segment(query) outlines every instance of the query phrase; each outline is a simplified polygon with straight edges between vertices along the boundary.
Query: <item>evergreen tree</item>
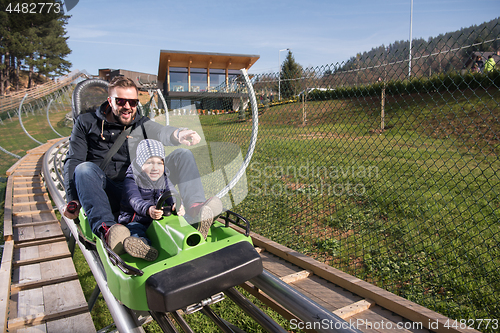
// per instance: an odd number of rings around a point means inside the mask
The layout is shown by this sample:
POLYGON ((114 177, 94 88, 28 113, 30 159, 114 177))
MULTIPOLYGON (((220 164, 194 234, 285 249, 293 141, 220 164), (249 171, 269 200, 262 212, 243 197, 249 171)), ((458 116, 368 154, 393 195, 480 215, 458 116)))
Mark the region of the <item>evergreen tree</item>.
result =
POLYGON ((67 23, 69 16, 64 15, 62 1, 45 1, 44 4, 33 0, 17 1, 0 0, 0 6, 3 10, 0 14, 0 94, 4 94, 12 82, 19 82, 19 73, 21 69, 28 69, 30 81, 29 86, 31 86, 34 73, 50 77, 61 75, 69 71, 71 63, 64 59, 71 51, 67 45, 67 39, 64 27, 67 23), (50 7, 48 3, 55 4, 50 7))
POLYGON ((283 63, 280 74, 280 88, 281 98, 286 98, 291 97, 296 95, 300 92, 301 84, 298 79, 302 77, 302 66, 296 62, 292 55, 291 51, 289 51, 283 63))

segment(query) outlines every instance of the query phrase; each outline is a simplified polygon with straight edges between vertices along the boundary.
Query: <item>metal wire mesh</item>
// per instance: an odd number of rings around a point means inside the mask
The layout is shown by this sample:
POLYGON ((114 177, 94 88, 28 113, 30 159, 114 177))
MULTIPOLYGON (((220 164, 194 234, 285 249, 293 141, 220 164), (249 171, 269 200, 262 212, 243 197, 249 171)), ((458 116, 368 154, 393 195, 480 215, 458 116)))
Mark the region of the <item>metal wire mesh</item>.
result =
MULTIPOLYGON (((247 170, 248 196, 234 209, 251 220, 255 232, 454 319, 499 319, 500 199, 499 157, 500 147, 500 71, 479 65, 478 56, 486 63, 490 55, 498 62, 500 26, 498 22, 478 30, 471 29, 425 41, 413 41, 411 63, 407 43, 397 43, 358 55, 345 62, 295 71, 254 75, 252 80, 259 104, 259 136, 253 159, 247 170)), ((241 121, 237 113, 216 115, 202 115, 200 119, 207 140, 234 142, 245 150, 252 120, 241 121)), ((493 326, 486 327, 483 321, 469 321, 481 331, 494 331, 493 326)))

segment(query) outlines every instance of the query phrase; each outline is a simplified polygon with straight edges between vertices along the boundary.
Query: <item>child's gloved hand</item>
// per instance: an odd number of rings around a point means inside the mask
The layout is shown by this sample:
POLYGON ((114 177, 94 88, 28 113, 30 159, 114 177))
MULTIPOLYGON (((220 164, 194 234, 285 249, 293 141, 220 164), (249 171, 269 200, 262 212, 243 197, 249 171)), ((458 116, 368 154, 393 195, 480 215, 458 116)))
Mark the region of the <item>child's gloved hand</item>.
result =
POLYGON ((159 210, 154 206, 150 206, 148 210, 148 213, 152 219, 157 220, 161 218, 163 214, 163 210, 159 210))

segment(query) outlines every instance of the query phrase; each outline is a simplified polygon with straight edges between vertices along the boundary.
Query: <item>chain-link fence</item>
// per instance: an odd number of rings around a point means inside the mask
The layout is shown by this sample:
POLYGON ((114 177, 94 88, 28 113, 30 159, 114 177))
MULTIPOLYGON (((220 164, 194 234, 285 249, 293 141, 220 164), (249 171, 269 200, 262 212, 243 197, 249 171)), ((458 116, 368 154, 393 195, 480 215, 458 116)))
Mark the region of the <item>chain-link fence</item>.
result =
MULTIPOLYGON (((254 156, 247 170, 248 196, 235 210, 250 219, 255 232, 452 318, 466 320, 481 331, 494 331, 494 326, 478 319, 499 319, 500 261, 500 160, 500 73, 490 58, 499 62, 499 22, 478 29, 471 29, 425 41, 414 41, 410 53, 408 42, 375 49, 339 64, 312 68, 285 66, 282 72, 256 75, 252 78, 259 103, 259 136, 254 156)), ((250 135, 251 119, 243 120, 240 113, 213 113, 200 118, 207 141, 228 141, 239 144, 245 151, 250 135)))

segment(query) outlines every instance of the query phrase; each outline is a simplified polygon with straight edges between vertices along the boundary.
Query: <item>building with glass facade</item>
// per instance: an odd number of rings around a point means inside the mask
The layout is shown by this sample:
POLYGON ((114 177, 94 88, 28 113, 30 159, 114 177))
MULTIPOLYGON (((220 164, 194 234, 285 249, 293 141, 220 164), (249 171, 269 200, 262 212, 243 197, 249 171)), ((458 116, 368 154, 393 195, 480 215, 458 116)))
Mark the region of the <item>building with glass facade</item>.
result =
POLYGON ((104 69, 98 69, 98 78, 110 82, 114 77, 119 76, 124 76, 133 80, 137 85, 140 90, 146 90, 156 88, 157 84, 157 79, 156 75, 139 72, 132 71, 121 69, 111 69, 108 68, 104 69))
POLYGON ((240 97, 247 96, 240 90, 241 84, 237 79, 241 73, 240 69, 248 69, 261 57, 257 55, 227 54, 223 53, 194 52, 161 50, 158 71, 158 87, 163 91, 169 110, 187 107, 193 105, 197 109, 204 109, 208 110, 217 109, 238 109, 240 97))

